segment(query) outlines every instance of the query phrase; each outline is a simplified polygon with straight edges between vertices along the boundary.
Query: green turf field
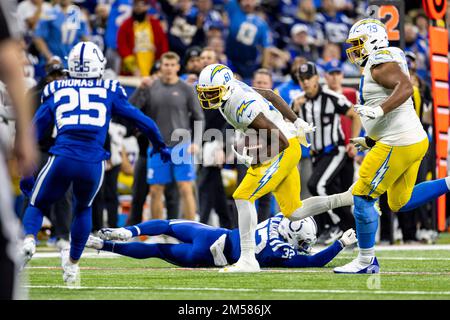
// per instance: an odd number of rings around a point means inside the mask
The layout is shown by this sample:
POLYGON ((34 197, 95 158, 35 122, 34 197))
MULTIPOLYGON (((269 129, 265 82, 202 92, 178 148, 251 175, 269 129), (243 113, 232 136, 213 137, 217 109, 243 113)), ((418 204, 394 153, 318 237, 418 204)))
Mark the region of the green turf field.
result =
MULTIPOLYGON (((71 289, 64 286, 62 279, 62 271, 59 258, 40 258, 36 255, 26 269, 30 299, 98 299, 178 299, 222 299, 226 300, 247 299, 253 300, 266 299, 434 299, 450 299, 450 249, 438 250, 426 250, 434 246, 425 246, 420 250, 402 250, 402 246, 398 246, 396 251, 377 251, 382 273, 378 275, 337 275, 332 273, 332 268, 346 263, 356 256, 357 252, 341 252, 326 268, 290 269, 266 269, 258 274, 219 274, 217 269, 189 269, 179 268, 158 259, 137 260, 125 257, 115 258, 102 254, 98 255, 92 250, 85 250, 90 255, 81 260, 81 288, 71 289)), ((38 252, 49 251, 44 249, 38 248, 38 252)))

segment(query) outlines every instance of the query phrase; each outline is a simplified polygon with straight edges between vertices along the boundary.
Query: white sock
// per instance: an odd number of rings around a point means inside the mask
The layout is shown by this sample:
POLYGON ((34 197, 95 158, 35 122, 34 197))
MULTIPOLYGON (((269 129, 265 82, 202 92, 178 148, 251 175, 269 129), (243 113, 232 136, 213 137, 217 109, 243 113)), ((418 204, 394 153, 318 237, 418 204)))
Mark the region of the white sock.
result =
POLYGON ((373 246, 372 248, 368 248, 364 249, 360 248, 359 251, 358 259, 360 263, 365 264, 369 264, 374 256, 375 256, 375 251, 373 246))
POLYGON ((248 259, 255 259, 255 249, 256 247, 255 234, 257 223, 257 214, 256 209, 254 204, 249 201, 245 200, 235 200, 238 212, 238 220, 240 237, 241 253, 241 258, 248 259))
POLYGON ((295 210, 289 218, 291 220, 299 220, 325 212, 340 207, 353 205, 353 196, 350 190, 342 193, 326 196, 319 196, 311 197, 302 201, 302 207, 295 210))

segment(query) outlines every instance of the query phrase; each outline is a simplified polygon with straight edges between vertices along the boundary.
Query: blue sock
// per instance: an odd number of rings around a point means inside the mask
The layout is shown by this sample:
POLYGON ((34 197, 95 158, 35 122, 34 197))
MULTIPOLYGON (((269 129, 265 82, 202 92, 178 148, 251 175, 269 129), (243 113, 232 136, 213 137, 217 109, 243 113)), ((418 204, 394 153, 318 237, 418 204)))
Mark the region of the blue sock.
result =
POLYGON ((375 243, 375 238, 378 227, 378 214, 374 206, 375 200, 367 200, 362 197, 358 196, 354 196, 354 211, 356 227, 356 231, 358 240, 358 244, 360 248, 365 249, 374 247, 375 243))
POLYGON ((133 237, 135 237, 141 235, 150 235, 148 236, 164 234, 169 230, 169 221, 167 220, 150 220, 145 222, 144 222, 134 226, 131 226, 124 228, 132 232, 133 237))
POLYGON ((132 242, 124 243, 109 241, 104 241, 104 244, 102 250, 117 253, 126 256, 138 259, 143 259, 147 258, 156 257, 161 258, 160 252, 158 246, 161 244, 150 244, 138 242, 132 242))
POLYGON ((446 182, 446 178, 441 179, 423 182, 415 186, 412 193, 410 200, 398 211, 400 212, 409 211, 414 209, 450 191, 448 187, 446 182))
POLYGON ((22 223, 23 223, 25 235, 34 235, 36 239, 37 234, 41 228, 43 220, 43 214, 41 210, 36 207, 29 205, 26 210, 24 216, 22 223))
POLYGON ((74 217, 71 228, 71 239, 70 256, 72 260, 79 260, 84 249, 85 245, 90 233, 92 226, 92 207, 86 207, 74 210, 74 217))

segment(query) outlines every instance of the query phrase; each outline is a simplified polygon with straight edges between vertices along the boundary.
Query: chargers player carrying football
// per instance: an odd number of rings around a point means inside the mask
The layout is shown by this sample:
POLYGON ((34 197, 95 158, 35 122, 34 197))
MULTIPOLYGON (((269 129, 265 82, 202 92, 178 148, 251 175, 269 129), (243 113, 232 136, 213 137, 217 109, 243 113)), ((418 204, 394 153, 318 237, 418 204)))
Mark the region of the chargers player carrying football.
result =
POLYGON ((245 163, 249 168, 245 177, 233 194, 238 211, 238 221, 241 247, 239 260, 233 265, 223 268, 220 272, 258 272, 260 268, 255 256, 256 245, 254 236, 257 223, 257 213, 253 201, 272 191, 283 214, 291 220, 299 220, 301 216, 307 214, 311 215, 327 211, 331 208, 347 205, 352 201, 351 191, 326 197, 313 197, 301 202, 300 197, 300 178, 297 166, 301 157, 300 141, 306 143, 305 133, 314 131, 313 127, 296 116, 286 103, 277 103, 275 98, 271 103, 259 93, 244 83, 234 78, 231 70, 223 64, 213 64, 205 67, 200 74, 197 87, 199 101, 204 109, 218 109, 227 121, 236 129, 246 134, 249 129, 254 129, 257 133, 266 131, 268 147, 277 143, 280 149, 269 147, 268 160, 262 162, 246 154, 237 154, 238 160, 245 163))
MULTIPOLYGON (((374 253, 375 237, 378 226, 378 214, 373 204, 380 195, 387 191, 389 207, 394 212, 411 210, 441 195, 450 191, 450 178, 424 182, 415 186, 419 166, 428 148, 428 138, 415 111, 411 97, 413 90, 404 53, 401 49, 389 46, 386 29, 383 23, 374 19, 364 19, 355 23, 350 30, 347 42, 352 45, 347 51, 349 59, 361 67, 362 73, 359 89, 359 104, 354 106, 356 112, 360 115, 364 129, 374 145, 367 154, 359 170, 359 178, 352 191, 354 198, 354 212, 359 248, 359 256, 347 265, 333 269, 337 273, 379 273, 379 265, 374 253)), ((369 148, 366 138, 358 138, 353 141, 361 148, 369 148)))
MULTIPOLYGON (((90 236, 86 246, 94 249, 112 252, 138 259, 159 258, 182 267, 205 267, 224 266, 237 261, 240 256, 240 244, 239 229, 228 230, 230 229, 218 228, 188 220, 176 219, 172 220, 151 220, 137 225, 124 228, 104 228, 99 231, 99 237, 90 236), (117 242, 109 240, 127 241, 134 237, 142 235, 156 236, 162 234, 167 235, 181 242, 179 243, 153 243, 131 242, 117 242)), ((322 267, 332 260, 344 247, 354 244, 357 240, 353 229, 347 230, 341 238, 325 249, 315 254, 311 254, 311 247, 316 241, 317 228, 314 219, 310 217, 296 221, 290 221, 280 213, 275 216, 258 224, 254 236, 256 244, 256 258, 262 267, 289 267, 293 268, 308 267, 322 267)))
POLYGON ((163 160, 170 160, 170 154, 155 123, 127 101, 125 90, 116 80, 102 80, 106 61, 101 50, 93 42, 80 42, 74 46, 70 52, 68 60, 70 78, 63 80, 57 80, 48 84, 43 91, 42 103, 33 120, 39 138, 49 126, 56 125, 56 140, 54 146, 49 151, 52 155, 37 177, 31 193, 30 204, 26 210, 23 221, 26 236, 22 251, 26 264, 36 250, 35 238, 42 225, 43 211, 54 202, 63 196, 67 189, 72 185, 74 198, 74 217, 71 229, 71 242, 70 251, 62 254, 63 280, 69 284, 78 282, 79 268, 78 263, 91 229, 92 202, 102 184, 106 160, 110 156, 103 148, 111 117, 115 115, 128 119, 150 139, 156 152, 160 153, 163 160))

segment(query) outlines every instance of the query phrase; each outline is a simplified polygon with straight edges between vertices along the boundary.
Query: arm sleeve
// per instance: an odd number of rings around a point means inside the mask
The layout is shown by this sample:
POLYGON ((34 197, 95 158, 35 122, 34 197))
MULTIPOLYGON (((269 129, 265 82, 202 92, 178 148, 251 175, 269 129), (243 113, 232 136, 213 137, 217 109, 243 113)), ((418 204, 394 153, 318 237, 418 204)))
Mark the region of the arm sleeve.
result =
POLYGON ((50 104, 50 99, 47 99, 37 110, 32 122, 36 130, 37 138, 38 142, 39 141, 46 135, 46 131, 51 124, 55 122, 54 121, 53 115, 51 111, 50 104))
POLYGON ((329 263, 332 259, 336 257, 339 252, 342 251, 343 247, 339 241, 335 241, 332 245, 321 251, 313 255, 304 255, 297 251, 295 255, 289 259, 285 259, 281 261, 282 267, 322 267, 329 263))
POLYGON ((159 129, 155 122, 150 118, 146 116, 138 109, 132 105, 127 101, 125 90, 120 86, 118 86, 115 98, 113 104, 112 112, 113 114, 131 121, 137 128, 145 134, 152 143, 154 148, 157 150, 165 146, 164 142, 159 129))
POLYGON ((403 62, 401 57, 395 52, 394 52, 388 48, 383 48, 385 49, 380 49, 371 55, 368 60, 367 64, 368 64, 370 68, 377 65, 390 62, 394 62, 401 63, 403 62))

